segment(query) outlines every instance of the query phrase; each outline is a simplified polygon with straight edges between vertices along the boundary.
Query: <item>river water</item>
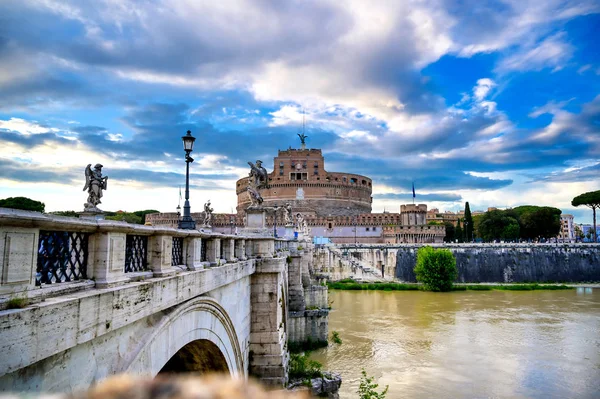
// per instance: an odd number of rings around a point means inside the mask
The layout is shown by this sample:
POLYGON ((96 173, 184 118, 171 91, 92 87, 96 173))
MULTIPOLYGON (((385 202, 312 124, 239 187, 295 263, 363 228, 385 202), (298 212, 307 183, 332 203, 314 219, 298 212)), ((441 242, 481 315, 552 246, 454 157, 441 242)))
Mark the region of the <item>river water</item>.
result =
POLYGON ((325 369, 340 372, 343 376, 340 398, 355 398, 362 367, 382 386, 389 385, 387 399, 410 398, 600 398, 600 289, 580 288, 574 290, 514 292, 498 291, 438 293, 418 292, 348 291, 329 291, 333 309, 330 314, 329 331, 338 331, 344 343, 313 352, 310 357, 321 362, 325 369))

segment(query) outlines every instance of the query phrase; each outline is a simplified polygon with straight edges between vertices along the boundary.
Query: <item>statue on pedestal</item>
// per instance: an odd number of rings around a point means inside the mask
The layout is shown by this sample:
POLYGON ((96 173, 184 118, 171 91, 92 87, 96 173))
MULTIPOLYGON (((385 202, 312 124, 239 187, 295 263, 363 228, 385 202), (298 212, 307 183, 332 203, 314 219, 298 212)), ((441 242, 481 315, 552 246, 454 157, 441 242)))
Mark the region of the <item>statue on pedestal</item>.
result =
POLYGON ((211 206, 211 203, 209 199, 208 202, 204 204, 204 211, 203 226, 206 227, 211 227, 212 215, 212 214, 214 210, 211 206))
POLYGON ((292 213, 292 208, 290 203, 286 203, 285 207, 284 208, 284 215, 285 225, 288 226, 293 226, 294 224, 292 213))
POLYGON ((86 183, 82 191, 88 191, 88 195, 87 202, 84 206, 86 212, 103 212, 96 206, 101 203, 100 199, 103 195, 103 190, 107 190, 107 184, 108 176, 102 176, 102 169, 103 165, 97 163, 92 171, 91 164, 88 164, 85 170, 86 183))
POLYGON ((304 227, 304 219, 301 213, 297 213, 296 218, 296 231, 298 232, 302 232, 304 227))
POLYGON ((268 174, 266 170, 262 165, 262 160, 257 160, 255 166, 252 162, 248 162, 251 169, 250 174, 249 172, 248 186, 247 190, 249 194, 252 204, 252 206, 260 206, 264 200, 260 194, 260 190, 268 186, 268 174))

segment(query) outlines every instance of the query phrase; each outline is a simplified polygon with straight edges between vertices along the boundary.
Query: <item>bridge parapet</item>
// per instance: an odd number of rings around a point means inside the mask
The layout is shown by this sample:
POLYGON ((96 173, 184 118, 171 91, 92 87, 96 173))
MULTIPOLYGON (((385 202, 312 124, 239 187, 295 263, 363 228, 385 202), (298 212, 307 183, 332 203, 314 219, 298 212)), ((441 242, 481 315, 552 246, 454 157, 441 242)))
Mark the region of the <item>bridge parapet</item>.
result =
POLYGON ((202 230, 183 230, 165 227, 134 225, 125 222, 71 218, 4 208, 0 208, 0 295, 20 294, 29 295, 33 301, 40 293, 39 287, 48 294, 93 286, 97 288, 105 288, 154 277, 166 277, 185 270, 198 270, 258 257, 271 257, 290 247, 286 241, 265 237, 254 237, 206 232, 202 230))

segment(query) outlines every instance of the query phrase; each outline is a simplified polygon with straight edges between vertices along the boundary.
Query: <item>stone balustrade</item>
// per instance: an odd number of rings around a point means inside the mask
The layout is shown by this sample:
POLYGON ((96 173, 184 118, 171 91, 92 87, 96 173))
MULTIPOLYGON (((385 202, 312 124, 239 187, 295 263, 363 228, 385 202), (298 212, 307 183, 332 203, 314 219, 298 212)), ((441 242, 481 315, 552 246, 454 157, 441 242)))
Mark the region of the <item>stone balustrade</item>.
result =
POLYGON ((281 239, 205 232, 201 230, 183 230, 167 227, 138 225, 115 221, 72 218, 4 208, 0 208, 0 296, 22 293, 33 293, 51 287, 89 287, 104 288, 153 277, 165 277, 184 270, 199 270, 253 258, 273 257, 277 253, 294 248, 297 244, 281 239))

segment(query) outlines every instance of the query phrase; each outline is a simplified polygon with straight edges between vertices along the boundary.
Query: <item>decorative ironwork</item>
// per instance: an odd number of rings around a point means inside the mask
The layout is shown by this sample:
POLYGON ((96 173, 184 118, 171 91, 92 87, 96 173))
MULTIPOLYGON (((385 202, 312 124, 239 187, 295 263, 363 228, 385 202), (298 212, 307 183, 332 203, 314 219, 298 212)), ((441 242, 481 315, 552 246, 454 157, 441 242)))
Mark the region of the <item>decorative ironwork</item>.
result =
POLYGON ((173 237, 172 246, 172 266, 176 266, 184 264, 183 263, 183 238, 181 237, 173 237))
POLYGON ((88 241, 89 233, 58 231, 40 231, 39 238, 38 254, 36 274, 36 285, 68 282, 87 278, 88 248, 88 241))
POLYGON ((127 235, 126 240, 125 273, 132 272, 138 272, 147 270, 147 247, 148 239, 146 236, 134 235, 127 235))
POLYGON ((201 260, 202 262, 206 262, 207 260, 207 240, 204 238, 202 238, 201 241, 201 260))

